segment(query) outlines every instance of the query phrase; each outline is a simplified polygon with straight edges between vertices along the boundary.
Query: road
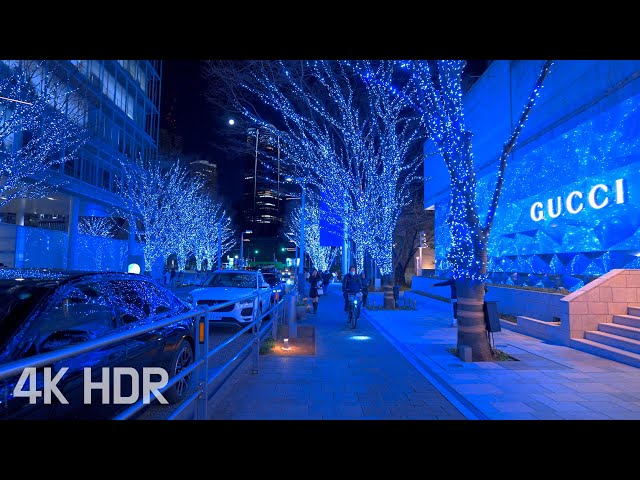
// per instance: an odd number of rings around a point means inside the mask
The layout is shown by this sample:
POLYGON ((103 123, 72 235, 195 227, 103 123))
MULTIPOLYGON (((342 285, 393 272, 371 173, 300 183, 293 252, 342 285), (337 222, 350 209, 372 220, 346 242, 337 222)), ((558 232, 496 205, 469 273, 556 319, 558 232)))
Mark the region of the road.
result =
MULTIPOLYGON (((249 331, 234 340, 219 352, 213 355, 209 360, 209 375, 231 360, 251 339, 251 333, 249 331)), ((139 420, 159 420, 167 418, 182 405, 181 404, 165 405, 154 402, 133 418, 139 420)), ((221 325, 211 324, 209 330, 209 347, 210 351, 229 339, 231 337, 238 333, 239 328, 231 325, 221 325)), ((194 286, 190 286, 172 289, 177 296, 184 299, 189 292, 195 288, 194 286)), ((220 381, 213 383, 210 387, 210 392, 218 388, 222 382, 226 375, 223 374, 220 381)), ((234 366, 243 360, 250 351, 248 351, 239 358, 233 363, 234 366)), ((263 324, 269 321, 269 318, 264 318, 263 324)), ((190 393, 196 391, 194 386, 190 393)))

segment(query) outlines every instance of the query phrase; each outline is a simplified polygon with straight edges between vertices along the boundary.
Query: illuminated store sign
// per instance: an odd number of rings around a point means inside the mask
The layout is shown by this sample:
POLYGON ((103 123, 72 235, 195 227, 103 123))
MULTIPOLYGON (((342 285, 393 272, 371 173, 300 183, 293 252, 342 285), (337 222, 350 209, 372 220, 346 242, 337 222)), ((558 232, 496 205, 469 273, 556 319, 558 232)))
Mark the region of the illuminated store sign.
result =
POLYGON ((623 179, 616 179, 614 188, 611 191, 607 185, 601 183, 593 186, 586 195, 580 191, 571 191, 564 200, 562 196, 546 199, 546 211, 543 202, 537 201, 532 204, 530 210, 530 216, 533 221, 537 222, 545 219, 545 212, 551 218, 558 218, 563 212, 563 205, 569 214, 579 214, 585 207, 585 201, 590 208, 598 210, 603 208, 610 204, 610 201, 616 204, 623 204, 625 200, 623 179))

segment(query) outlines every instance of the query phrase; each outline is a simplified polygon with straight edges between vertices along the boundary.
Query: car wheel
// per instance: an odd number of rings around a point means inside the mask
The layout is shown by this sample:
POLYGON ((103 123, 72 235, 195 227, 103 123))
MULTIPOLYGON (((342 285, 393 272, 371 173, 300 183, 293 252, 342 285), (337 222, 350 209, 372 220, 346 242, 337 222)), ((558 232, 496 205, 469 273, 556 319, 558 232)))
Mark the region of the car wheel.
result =
MULTIPOLYGON (((194 352, 189 342, 183 339, 180 343, 173 358, 170 366, 169 379, 171 379, 180 373, 194 362, 194 352)), ((165 398, 171 403, 175 403, 185 398, 185 397, 191 386, 193 375, 193 371, 179 381, 171 388, 165 392, 165 398)))

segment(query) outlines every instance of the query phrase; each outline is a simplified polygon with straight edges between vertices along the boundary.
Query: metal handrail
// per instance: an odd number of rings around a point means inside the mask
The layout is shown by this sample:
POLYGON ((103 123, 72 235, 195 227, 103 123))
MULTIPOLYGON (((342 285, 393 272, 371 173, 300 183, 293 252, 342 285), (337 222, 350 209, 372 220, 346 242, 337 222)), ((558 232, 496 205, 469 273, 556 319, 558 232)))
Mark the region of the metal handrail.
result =
MULTIPOLYGON (((221 351, 232 342, 250 329, 253 329, 255 325, 271 312, 282 306, 284 302, 284 297, 275 304, 258 318, 246 326, 212 350, 208 351, 205 358, 201 358, 179 374, 175 376, 163 387, 159 390, 160 394, 169 389, 187 375, 203 365, 213 355, 221 351)), ((199 399, 203 394, 208 402, 208 387, 228 368, 243 354, 250 348, 254 347, 255 339, 253 338, 229 360, 215 371, 215 373, 207 378, 207 383, 204 388, 200 387, 187 399, 183 401, 178 410, 182 411, 186 409, 190 404, 199 399)), ((124 420, 129 418, 147 405, 142 398, 116 416, 113 420, 124 420)), ((274 319, 272 318, 263 327, 259 332, 255 332, 254 337, 257 336, 259 340, 273 324, 274 319)), ((149 404, 154 401, 158 401, 155 397, 151 397, 149 404)), ((175 412, 170 416, 174 418, 179 414, 175 412)), ((208 315, 206 319, 207 325, 209 322, 208 315)), ((205 330, 208 331, 208 324, 205 330)))
MULTIPOLYGON (((210 314, 221 308, 257 297, 262 289, 258 288, 250 293, 239 298, 231 300, 204 308, 198 307, 189 312, 157 321, 151 324, 133 328, 123 332, 114 333, 101 338, 62 348, 56 351, 32 356, 26 358, 0 365, 0 380, 20 374, 27 367, 38 367, 46 365, 135 337, 142 334, 165 327, 186 319, 204 316, 206 336, 208 341, 210 314)), ((254 352, 257 363, 259 343, 268 328, 272 326, 275 318, 271 318, 258 332, 256 325, 266 316, 279 309, 279 316, 283 314, 284 309, 282 307, 285 297, 296 292, 292 290, 278 301, 272 307, 234 335, 197 360, 191 365, 170 379, 166 385, 159 390, 160 394, 169 389, 186 376, 206 366, 211 356, 219 352, 240 336, 250 329, 254 329, 254 334, 251 339, 233 358, 217 369, 215 374, 207 378, 206 385, 197 387, 195 392, 182 402, 178 409, 181 411, 204 395, 206 403, 208 388, 213 381, 251 347, 254 347, 254 352)), ((144 398, 139 400, 118 415, 113 419, 124 419, 129 418, 143 408, 158 399, 152 396, 149 403, 144 403, 144 398)), ((175 419, 176 412, 170 416, 175 419)), ((258 368, 253 368, 256 373, 258 368)))

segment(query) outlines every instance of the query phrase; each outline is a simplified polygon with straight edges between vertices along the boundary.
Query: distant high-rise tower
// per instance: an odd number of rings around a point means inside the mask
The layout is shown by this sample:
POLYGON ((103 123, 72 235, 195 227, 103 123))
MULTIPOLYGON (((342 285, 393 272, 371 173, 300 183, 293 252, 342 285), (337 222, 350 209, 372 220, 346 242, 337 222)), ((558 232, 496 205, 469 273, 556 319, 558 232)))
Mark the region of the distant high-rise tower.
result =
POLYGON ((218 173, 217 164, 209 158, 199 155, 193 156, 183 157, 188 164, 191 171, 194 177, 199 179, 202 183, 206 192, 213 198, 215 198, 218 192, 218 173))
POLYGON ((161 158, 166 159, 175 159, 183 153, 183 141, 182 136, 177 133, 177 122, 175 112, 176 98, 174 97, 166 112, 163 116, 163 126, 160 128, 158 144, 158 153, 161 158))
POLYGON ((279 139, 263 129, 250 128, 247 133, 247 142, 253 151, 253 158, 251 164, 251 168, 244 173, 244 187, 243 220, 244 228, 250 228, 256 231, 258 236, 277 236, 282 221, 282 204, 279 189, 279 165, 272 165, 273 162, 269 161, 269 169, 267 165, 266 156, 279 158, 279 139), (256 132, 259 134, 256 143, 256 132))

